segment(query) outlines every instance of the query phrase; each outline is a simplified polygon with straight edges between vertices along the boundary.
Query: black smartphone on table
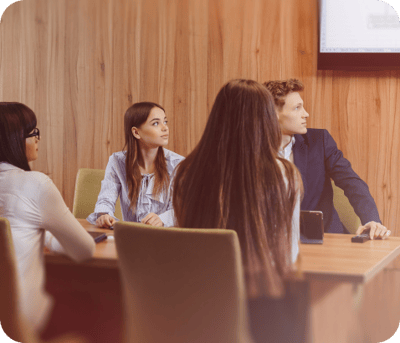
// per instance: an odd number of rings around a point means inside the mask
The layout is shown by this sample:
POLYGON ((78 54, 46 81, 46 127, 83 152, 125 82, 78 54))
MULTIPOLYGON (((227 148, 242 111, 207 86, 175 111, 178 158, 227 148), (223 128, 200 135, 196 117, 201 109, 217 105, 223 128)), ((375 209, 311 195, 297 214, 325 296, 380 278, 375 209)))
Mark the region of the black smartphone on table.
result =
POLYGON ((312 244, 323 244, 324 229, 323 218, 323 213, 320 211, 300 211, 300 239, 301 243, 312 244))
POLYGON ((107 235, 105 233, 99 232, 94 232, 88 231, 88 233, 92 236, 96 243, 98 243, 106 239, 107 239, 107 235))

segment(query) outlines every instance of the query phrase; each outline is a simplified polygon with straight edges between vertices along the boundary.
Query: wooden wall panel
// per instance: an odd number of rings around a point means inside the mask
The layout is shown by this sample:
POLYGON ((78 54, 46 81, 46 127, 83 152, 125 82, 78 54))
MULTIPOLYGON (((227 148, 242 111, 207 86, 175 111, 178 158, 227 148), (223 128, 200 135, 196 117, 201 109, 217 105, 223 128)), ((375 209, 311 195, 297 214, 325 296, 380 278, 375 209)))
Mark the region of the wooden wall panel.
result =
POLYGON ((14 4, 4 13, 0 26, 0 101, 23 101, 36 112, 43 135, 39 159, 33 164, 34 169, 47 173, 61 191, 68 206, 72 206, 76 172, 80 167, 104 168, 111 153, 122 149, 124 143, 123 116, 127 108, 135 102, 148 100, 160 103, 166 109, 171 131, 169 148, 186 156, 200 139, 217 92, 224 83, 234 78, 250 78, 261 81, 294 77, 303 80, 305 106, 310 114, 310 126, 329 130, 360 176, 366 180, 377 203, 383 222, 400 236, 395 222, 400 212, 398 172, 400 145, 399 137, 400 88, 399 71, 359 72, 317 71, 317 0, 305 2, 301 0, 79 0, 26 0, 14 4))

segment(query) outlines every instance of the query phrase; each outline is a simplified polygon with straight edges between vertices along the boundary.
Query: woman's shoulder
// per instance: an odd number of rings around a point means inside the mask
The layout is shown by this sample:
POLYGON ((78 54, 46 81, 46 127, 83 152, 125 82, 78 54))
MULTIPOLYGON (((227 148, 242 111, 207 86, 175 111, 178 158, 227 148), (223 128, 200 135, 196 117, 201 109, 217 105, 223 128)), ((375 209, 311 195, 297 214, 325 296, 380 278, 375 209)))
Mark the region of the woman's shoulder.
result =
POLYGON ((109 157, 109 161, 108 163, 115 166, 116 165, 125 166, 126 156, 126 151, 119 151, 114 153, 109 157))
POLYGON ((124 160, 125 162, 126 156, 126 151, 119 151, 117 152, 116 152, 111 155, 110 156, 109 160, 113 159, 119 161, 124 160))
POLYGON ((52 181, 49 176, 41 172, 37 171, 27 171, 29 172, 24 172, 25 174, 25 179, 30 182, 34 184, 34 183, 42 185, 43 184, 48 182, 52 182, 52 181))
POLYGON ((19 170, 10 181, 14 184, 13 189, 25 197, 38 199, 43 196, 43 192, 47 192, 49 188, 55 187, 50 177, 43 173, 38 171, 29 171, 19 170))
POLYGON ((1 162, 0 165, 0 171, 4 171, 7 172, 7 178, 10 179, 15 178, 21 180, 21 182, 27 181, 37 183, 46 182, 49 178, 47 175, 41 172, 37 171, 26 171, 18 167, 13 165, 6 162, 1 162))
POLYGON ((3 179, 7 183, 7 187, 11 192, 15 191, 24 196, 28 196, 28 194, 36 194, 41 193, 41 190, 45 188, 44 186, 50 183, 51 184, 53 183, 49 176, 42 172, 36 171, 26 171, 20 168, 10 164, 6 163, 0 163, 0 170, 7 173, 3 179))
POLYGON ((163 148, 164 152, 164 155, 166 159, 168 165, 168 163, 174 164, 174 166, 175 166, 184 159, 184 157, 170 150, 163 148))

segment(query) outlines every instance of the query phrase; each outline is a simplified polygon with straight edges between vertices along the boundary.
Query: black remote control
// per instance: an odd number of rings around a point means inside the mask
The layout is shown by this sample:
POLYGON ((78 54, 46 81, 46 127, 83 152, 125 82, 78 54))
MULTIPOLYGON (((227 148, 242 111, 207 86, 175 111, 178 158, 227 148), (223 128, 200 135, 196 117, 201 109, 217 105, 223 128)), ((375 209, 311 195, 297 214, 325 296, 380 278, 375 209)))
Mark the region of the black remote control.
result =
POLYGON ((351 238, 351 242, 362 243, 363 243, 368 240, 370 240, 370 238, 369 234, 365 233, 358 235, 351 238))

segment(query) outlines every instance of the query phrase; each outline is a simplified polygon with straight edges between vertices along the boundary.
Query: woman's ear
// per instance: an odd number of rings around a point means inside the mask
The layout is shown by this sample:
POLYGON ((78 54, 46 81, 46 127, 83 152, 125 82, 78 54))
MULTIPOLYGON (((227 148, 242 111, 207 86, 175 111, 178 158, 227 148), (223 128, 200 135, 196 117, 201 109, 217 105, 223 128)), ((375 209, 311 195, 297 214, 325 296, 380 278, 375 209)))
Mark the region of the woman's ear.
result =
POLYGON ((140 136, 137 128, 135 127, 133 127, 132 126, 131 131, 133 135, 136 139, 140 139, 140 136))

